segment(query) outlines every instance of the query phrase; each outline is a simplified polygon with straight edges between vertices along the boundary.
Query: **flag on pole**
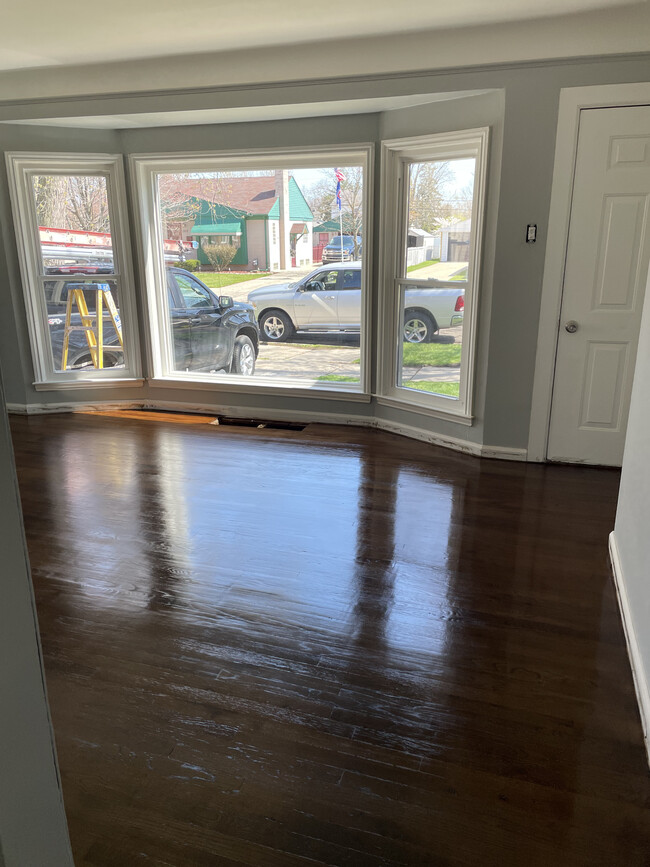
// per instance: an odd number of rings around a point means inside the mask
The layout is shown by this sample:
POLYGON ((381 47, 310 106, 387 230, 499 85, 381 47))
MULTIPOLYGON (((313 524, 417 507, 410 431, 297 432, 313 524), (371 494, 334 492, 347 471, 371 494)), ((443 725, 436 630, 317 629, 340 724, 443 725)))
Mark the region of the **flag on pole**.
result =
POLYGON ((336 200, 339 211, 341 211, 342 207, 341 196, 341 183, 345 179, 343 174, 339 169, 335 169, 335 176, 337 181, 336 194, 336 200))

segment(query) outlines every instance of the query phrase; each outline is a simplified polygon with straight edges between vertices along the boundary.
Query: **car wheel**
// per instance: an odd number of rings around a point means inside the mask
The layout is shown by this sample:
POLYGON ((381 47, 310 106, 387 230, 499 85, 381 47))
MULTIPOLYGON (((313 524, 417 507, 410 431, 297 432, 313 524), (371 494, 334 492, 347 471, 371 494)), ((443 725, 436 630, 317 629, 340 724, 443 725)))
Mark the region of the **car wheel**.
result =
POLYGON ((404 321, 404 332, 403 330, 404 341, 410 343, 421 343, 430 342, 437 329, 436 323, 428 313, 421 311, 406 311, 404 321))
MULTIPOLYGON (((72 369, 92 367, 94 368, 93 362, 90 353, 86 353, 75 360, 73 364, 69 365, 67 369, 72 369)), ((103 365, 104 369, 116 366, 118 365, 118 358, 110 353, 105 353, 104 358, 104 363, 103 365)))
POLYGON ((247 335, 242 335, 236 338, 233 353, 231 372, 244 376, 253 376, 255 368, 255 352, 254 345, 251 339, 247 335))
POLYGON ((293 335, 295 328, 290 318, 283 311, 277 310, 273 310, 264 314, 260 319, 259 323, 262 339, 271 342, 279 342, 284 341, 293 335))

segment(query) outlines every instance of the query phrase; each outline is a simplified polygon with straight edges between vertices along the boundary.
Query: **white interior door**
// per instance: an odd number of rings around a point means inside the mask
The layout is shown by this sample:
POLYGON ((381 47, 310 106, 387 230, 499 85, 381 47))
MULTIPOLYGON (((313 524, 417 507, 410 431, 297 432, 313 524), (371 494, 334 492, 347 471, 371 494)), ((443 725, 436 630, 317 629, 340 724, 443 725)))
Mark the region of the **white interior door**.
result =
POLYGON ((548 459, 614 466, 621 465, 645 284, 650 258, 650 106, 582 110, 580 121, 575 177, 570 222, 548 444, 548 459))

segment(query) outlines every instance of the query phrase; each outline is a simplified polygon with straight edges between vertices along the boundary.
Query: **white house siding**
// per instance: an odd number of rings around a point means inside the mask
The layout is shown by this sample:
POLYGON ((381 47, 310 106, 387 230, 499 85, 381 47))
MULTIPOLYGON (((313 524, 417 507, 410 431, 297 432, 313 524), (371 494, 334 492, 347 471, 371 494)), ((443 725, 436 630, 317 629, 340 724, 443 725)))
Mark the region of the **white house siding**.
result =
POLYGON ((307 232, 297 240, 296 247, 296 267, 313 265, 313 245, 312 224, 307 222, 307 232))
POLYGON ((258 268, 265 269, 268 267, 265 235, 265 220, 246 220, 248 267, 252 269, 258 268), (257 265, 254 263, 257 259, 257 265))
POLYGON ((279 220, 268 220, 267 227, 269 258, 269 264, 270 270, 275 271, 280 270, 280 247, 279 220))

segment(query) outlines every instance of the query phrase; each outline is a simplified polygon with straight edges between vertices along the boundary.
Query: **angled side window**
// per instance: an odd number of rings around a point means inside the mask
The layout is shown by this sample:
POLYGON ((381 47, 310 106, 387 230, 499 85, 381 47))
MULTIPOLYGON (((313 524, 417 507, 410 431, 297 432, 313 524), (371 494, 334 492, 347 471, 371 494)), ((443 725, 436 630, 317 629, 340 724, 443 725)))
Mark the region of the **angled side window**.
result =
POLYGON ((487 128, 384 143, 384 235, 384 305, 383 360, 381 368, 381 396, 388 401, 399 401, 471 422, 476 321, 488 133, 487 128))
POLYGON ((64 388, 66 383, 136 378, 139 373, 137 337, 124 201, 124 187, 120 156, 8 154, 7 161, 36 382, 64 388))

